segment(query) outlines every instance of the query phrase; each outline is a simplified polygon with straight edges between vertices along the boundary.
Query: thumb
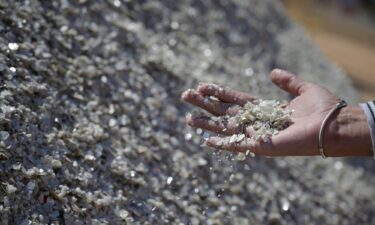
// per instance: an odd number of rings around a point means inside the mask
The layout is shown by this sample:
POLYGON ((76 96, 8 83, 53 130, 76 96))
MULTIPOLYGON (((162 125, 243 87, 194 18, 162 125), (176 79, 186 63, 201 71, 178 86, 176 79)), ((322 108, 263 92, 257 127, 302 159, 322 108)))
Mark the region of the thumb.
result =
POLYGON ((306 82, 298 78, 293 74, 287 71, 286 71, 279 69, 274 69, 271 73, 271 79, 274 84, 275 84, 280 88, 290 93, 295 96, 301 95, 306 89, 306 82))

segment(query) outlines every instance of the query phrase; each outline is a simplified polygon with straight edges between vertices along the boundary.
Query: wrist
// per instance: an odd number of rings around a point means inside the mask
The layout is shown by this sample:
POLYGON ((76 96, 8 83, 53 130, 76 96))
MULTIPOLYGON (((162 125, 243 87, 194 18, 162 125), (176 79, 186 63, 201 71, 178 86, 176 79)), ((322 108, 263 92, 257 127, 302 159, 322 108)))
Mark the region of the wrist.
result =
POLYGON ((326 133, 324 137, 325 148, 324 148, 326 155, 330 157, 351 156, 372 156, 373 154, 371 148, 372 145, 370 131, 367 120, 366 116, 363 111, 359 106, 349 105, 339 110, 335 113, 327 124, 326 133))

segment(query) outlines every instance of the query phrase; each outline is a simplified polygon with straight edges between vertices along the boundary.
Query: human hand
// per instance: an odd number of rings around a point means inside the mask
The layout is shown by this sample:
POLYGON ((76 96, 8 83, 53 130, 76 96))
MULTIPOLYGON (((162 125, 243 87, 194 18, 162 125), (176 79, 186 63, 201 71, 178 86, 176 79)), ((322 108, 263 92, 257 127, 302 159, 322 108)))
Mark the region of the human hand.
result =
MULTIPOLYGON (((253 132, 251 127, 241 128, 234 119, 222 121, 206 116, 188 115, 186 119, 188 125, 214 132, 224 136, 217 136, 208 138, 205 142, 207 145, 214 148, 238 152, 245 152, 249 150, 257 155, 276 156, 310 156, 319 154, 318 145, 318 136, 320 127, 326 115, 335 105, 340 100, 326 89, 318 85, 301 80, 291 73, 277 69, 271 72, 271 80, 280 88, 288 92, 296 97, 285 106, 293 110, 293 114, 291 115, 292 123, 288 128, 271 137, 269 141, 256 141, 250 138, 253 132), (247 138, 238 143, 230 143, 227 136, 240 133, 244 132, 247 138)), ((366 119, 359 107, 352 106, 348 106, 347 109, 340 109, 344 112, 335 113, 328 122, 324 138, 325 151, 327 156, 366 155, 371 154, 370 148, 371 144, 366 119), (353 148, 360 148, 364 150, 353 151, 353 148), (355 113, 357 117, 350 116, 355 113), (341 118, 337 115, 341 113, 341 118)), ((241 106, 247 102, 255 99, 255 97, 248 94, 227 88, 223 88, 213 84, 200 84, 196 90, 188 90, 182 94, 182 99, 185 101, 201 108, 216 116, 228 115, 232 116, 236 114, 241 106), (210 95, 219 100, 211 99, 210 95)))

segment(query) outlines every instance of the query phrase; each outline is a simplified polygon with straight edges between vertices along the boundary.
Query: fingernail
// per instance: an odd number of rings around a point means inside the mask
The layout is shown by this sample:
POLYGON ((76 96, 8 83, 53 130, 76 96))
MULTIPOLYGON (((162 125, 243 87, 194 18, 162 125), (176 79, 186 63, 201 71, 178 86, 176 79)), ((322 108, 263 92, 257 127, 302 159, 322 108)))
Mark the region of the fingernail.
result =
POLYGON ((181 96, 181 97, 184 101, 188 96, 189 95, 194 93, 194 89, 188 89, 182 93, 181 96))
POLYGON ((207 90, 210 90, 211 91, 215 89, 215 88, 219 88, 219 86, 215 84, 209 83, 200 83, 198 86, 198 91, 201 91, 203 87, 204 88, 207 90))
POLYGON ((283 73, 283 70, 282 70, 278 68, 274 69, 273 69, 272 73, 279 74, 283 73))
POLYGON ((181 98, 182 99, 184 100, 186 98, 187 94, 187 90, 183 92, 182 91, 181 98))
POLYGON ((274 69, 273 72, 274 73, 278 75, 285 75, 289 74, 289 72, 285 70, 277 68, 278 69, 274 69))

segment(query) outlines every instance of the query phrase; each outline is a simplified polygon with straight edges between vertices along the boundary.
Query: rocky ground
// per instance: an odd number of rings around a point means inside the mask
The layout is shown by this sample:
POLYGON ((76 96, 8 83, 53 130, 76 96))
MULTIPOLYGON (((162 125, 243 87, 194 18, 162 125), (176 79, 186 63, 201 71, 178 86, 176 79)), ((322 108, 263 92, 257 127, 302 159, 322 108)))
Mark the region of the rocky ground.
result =
POLYGON ((249 158, 244 161, 236 161, 234 156, 200 147, 202 131, 189 129, 184 123, 184 115, 191 109, 179 100, 180 93, 200 81, 212 81, 268 98, 285 99, 289 97, 275 88, 269 80, 268 74, 273 67, 280 67, 300 74, 303 78, 321 83, 351 102, 357 101, 357 94, 346 77, 326 60, 299 28, 288 19, 279 1, 263 0, 166 0, 160 1, 130 0, 92 1, 85 0, 35 1, 1 1, 0 5, 0 224, 272 224, 370 224, 374 219, 374 168, 372 159, 349 160, 312 158, 249 158))

